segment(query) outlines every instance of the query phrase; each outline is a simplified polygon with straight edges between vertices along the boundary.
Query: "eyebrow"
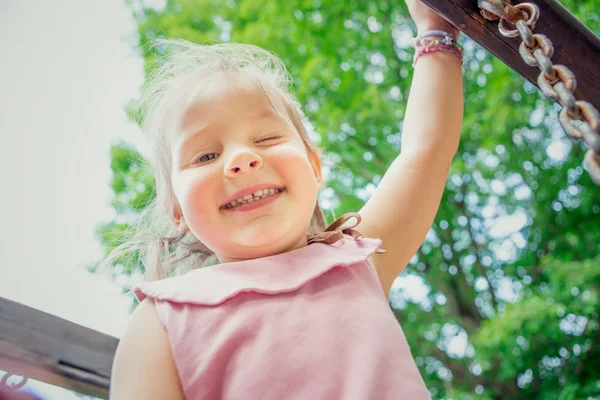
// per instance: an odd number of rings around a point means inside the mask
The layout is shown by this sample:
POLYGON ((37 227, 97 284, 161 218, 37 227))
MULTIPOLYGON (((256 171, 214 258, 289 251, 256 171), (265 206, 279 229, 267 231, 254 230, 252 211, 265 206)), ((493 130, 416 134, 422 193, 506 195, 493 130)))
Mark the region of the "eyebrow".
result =
MULTIPOLYGON (((191 134, 183 135, 181 139, 179 140, 176 148, 180 151, 187 144, 192 141, 200 135, 204 133, 209 130, 211 126, 218 125, 218 124, 214 122, 205 125, 201 127, 191 134)), ((268 109, 258 113, 250 114, 247 117, 251 118, 255 115, 257 115, 256 120, 253 121, 253 125, 254 125, 266 119, 276 119, 281 120, 282 118, 279 113, 272 109, 268 109)))

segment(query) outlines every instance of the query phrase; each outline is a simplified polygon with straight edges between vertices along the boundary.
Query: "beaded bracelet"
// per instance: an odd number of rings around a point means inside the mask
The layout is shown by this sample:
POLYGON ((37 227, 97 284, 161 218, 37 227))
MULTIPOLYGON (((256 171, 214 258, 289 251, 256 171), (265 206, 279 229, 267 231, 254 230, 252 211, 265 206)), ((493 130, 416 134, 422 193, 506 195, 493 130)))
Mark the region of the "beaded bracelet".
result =
POLYGON ((411 39, 410 44, 413 48, 425 44, 422 42, 431 42, 440 43, 448 45, 452 45, 456 43, 456 41, 451 34, 445 31, 435 30, 430 30, 420 34, 415 38, 411 39), (444 38, 440 41, 436 40, 425 39, 430 37, 439 37, 444 38))
POLYGON ((432 30, 423 33, 410 40, 410 46, 417 49, 413 61, 413 67, 415 67, 418 58, 425 54, 431 53, 437 51, 442 51, 449 52, 456 55, 459 59, 462 65, 463 61, 462 50, 462 46, 459 45, 450 33, 444 31, 432 30), (435 37, 439 39, 431 39, 431 37, 435 37))

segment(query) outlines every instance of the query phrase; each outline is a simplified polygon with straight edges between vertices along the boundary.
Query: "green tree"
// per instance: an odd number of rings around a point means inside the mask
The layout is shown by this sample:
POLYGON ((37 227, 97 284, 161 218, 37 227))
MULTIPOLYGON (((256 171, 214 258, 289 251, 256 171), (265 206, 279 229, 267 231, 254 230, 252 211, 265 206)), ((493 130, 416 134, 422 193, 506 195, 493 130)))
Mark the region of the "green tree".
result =
MULTIPOLYGON (((599 312, 600 308, 600 206, 594 203, 598 190, 580 165, 584 153, 579 143, 570 142, 557 123, 557 107, 542 96, 538 90, 471 40, 464 36, 465 114, 461 144, 451 170, 441 207, 425 242, 402 275, 390 301, 410 343, 418 365, 434 398, 477 399, 497 398, 576 399, 600 396, 600 374, 595 366, 600 356, 599 312), (416 296, 413 287, 422 288, 416 296)), ((139 27, 136 47, 142 48, 155 37, 183 38, 200 43, 217 40, 256 44, 281 56, 295 78, 295 91, 327 152, 329 188, 321 194, 323 207, 338 214, 358 209, 378 183, 391 161, 399 154, 402 124, 412 73, 412 52, 407 41, 416 33, 403 2, 323 2, 319 0, 168 0, 160 11, 129 1, 139 27)), ((153 180, 138 151, 125 143, 112 149, 114 204, 117 216, 113 222, 99 228, 98 235, 108 252, 118 245, 137 214, 154 195, 153 180)), ((566 0, 561 2, 594 32, 600 32, 600 3, 590 0, 566 0)), ((147 74, 151 71, 163 49, 144 53, 147 74)), ((128 268, 117 266, 113 273, 129 275, 143 268, 135 258, 128 268)))

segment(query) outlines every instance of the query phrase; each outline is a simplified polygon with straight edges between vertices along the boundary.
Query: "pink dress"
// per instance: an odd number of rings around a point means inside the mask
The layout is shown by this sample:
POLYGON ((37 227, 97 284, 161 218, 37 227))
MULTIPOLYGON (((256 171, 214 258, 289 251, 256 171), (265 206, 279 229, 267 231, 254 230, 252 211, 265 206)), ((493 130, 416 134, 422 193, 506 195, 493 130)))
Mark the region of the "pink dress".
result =
POLYGON ((429 393, 417 368, 402 330, 392 312, 375 270, 368 258, 382 244, 379 239, 355 238, 345 228, 331 243, 317 242, 296 250, 258 259, 217 265, 192 271, 182 276, 136 285, 133 290, 139 301, 148 296, 154 298, 160 321, 166 329, 175 363, 186 399, 258 399, 265 400, 296 399, 300 400, 333 399, 430 399, 429 393))

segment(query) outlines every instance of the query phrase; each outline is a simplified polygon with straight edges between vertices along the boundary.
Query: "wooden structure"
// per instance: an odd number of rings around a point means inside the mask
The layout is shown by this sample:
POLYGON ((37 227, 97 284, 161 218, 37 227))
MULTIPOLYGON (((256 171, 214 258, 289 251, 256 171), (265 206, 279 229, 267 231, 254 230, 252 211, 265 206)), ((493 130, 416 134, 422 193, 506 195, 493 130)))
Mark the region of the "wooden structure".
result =
POLYGON ((117 338, 87 328, 55 316, 0 297, 0 370, 51 384, 81 393, 107 399, 112 362, 118 342, 117 338))
MULTIPOLYGON (((101 398, 107 398, 113 357, 118 343, 118 339, 75 324, 57 317, 0 297, 0 369, 5 371, 101 398)), ((544 34, 550 38, 555 48, 553 62, 568 66, 575 74, 578 84, 574 94, 578 99, 587 101, 600 110, 600 40, 555 0, 533 0, 542 13, 534 31, 544 34)), ((527 65, 519 53, 520 39, 502 36, 498 31, 497 22, 490 22, 481 16, 477 0, 422 0, 429 6, 449 20, 467 35, 537 86, 538 69, 527 65)))
MULTIPOLYGON (((577 79, 577 88, 574 93, 577 99, 588 101, 600 110, 600 39, 576 18, 556 0, 531 0, 540 10, 540 17, 535 26, 534 33, 541 33, 549 37, 554 46, 554 54, 551 60, 556 64, 565 65, 574 72, 577 79)), ((459 28, 465 34, 497 57, 514 70, 538 87, 537 79, 540 72, 537 68, 527 65, 523 60, 519 52, 520 37, 511 38, 501 35, 498 29, 498 21, 488 21, 481 14, 477 0, 421 0, 426 4, 459 28)), ((513 1, 513 5, 524 1, 513 1)))

